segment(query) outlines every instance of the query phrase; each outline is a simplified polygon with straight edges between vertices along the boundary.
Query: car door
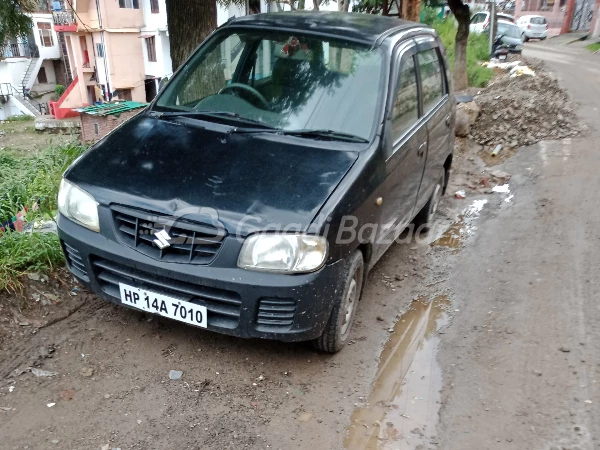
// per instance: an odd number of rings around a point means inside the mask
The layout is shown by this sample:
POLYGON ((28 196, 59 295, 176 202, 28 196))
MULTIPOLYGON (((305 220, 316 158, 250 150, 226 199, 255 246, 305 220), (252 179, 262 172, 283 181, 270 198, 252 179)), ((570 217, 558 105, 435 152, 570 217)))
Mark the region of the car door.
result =
POLYGON ((415 210, 419 211, 425 204, 431 195, 438 179, 443 169, 446 158, 451 152, 450 146, 453 141, 451 137, 452 111, 452 103, 449 94, 449 87, 446 78, 445 61, 441 55, 440 49, 435 39, 430 36, 423 36, 415 39, 417 46, 417 53, 416 57, 418 77, 420 84, 423 118, 428 131, 428 141, 427 152, 425 156, 425 169, 418 195, 415 210))
POLYGON ((412 219, 415 202, 425 165, 425 156, 427 145, 427 129, 421 116, 415 55, 417 50, 413 40, 404 43, 395 53, 396 63, 391 80, 390 92, 386 113, 386 123, 384 131, 384 145, 386 176, 381 188, 383 198, 380 227, 377 234, 374 251, 376 258, 380 256, 412 219))

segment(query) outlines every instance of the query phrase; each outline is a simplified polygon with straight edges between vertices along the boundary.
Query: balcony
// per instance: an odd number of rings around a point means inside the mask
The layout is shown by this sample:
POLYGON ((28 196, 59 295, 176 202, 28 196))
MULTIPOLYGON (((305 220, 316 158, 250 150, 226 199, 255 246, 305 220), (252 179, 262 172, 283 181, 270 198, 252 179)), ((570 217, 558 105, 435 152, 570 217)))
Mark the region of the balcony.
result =
POLYGON ((78 27, 75 15, 73 11, 69 10, 63 11, 53 11, 54 30, 58 32, 76 32, 78 27))
POLYGON ((0 46, 0 59, 13 58, 31 58, 31 50, 28 43, 7 43, 0 46))

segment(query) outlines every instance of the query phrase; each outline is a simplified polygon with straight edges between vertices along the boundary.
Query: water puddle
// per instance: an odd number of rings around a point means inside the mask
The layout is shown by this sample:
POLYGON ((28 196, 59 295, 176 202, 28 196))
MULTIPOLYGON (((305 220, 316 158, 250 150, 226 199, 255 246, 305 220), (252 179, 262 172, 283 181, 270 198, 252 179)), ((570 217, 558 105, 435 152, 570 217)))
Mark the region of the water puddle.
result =
POLYGON ((432 245, 453 249, 453 253, 458 252, 467 237, 471 236, 476 229, 474 222, 479 216, 484 206, 489 201, 486 199, 482 199, 480 200, 476 200, 467 208, 463 214, 459 216, 457 221, 452 224, 439 238, 432 243, 432 245))
POLYGON ((448 317, 445 311, 451 303, 447 296, 439 296, 429 303, 424 303, 422 298, 412 303, 411 308, 396 324, 393 333, 382 351, 375 381, 365 407, 356 409, 353 414, 344 445, 348 450, 412 450, 420 444, 426 445, 430 442, 437 423, 440 398, 440 390, 442 385, 441 370, 436 360, 439 338, 436 331, 448 324, 448 317))

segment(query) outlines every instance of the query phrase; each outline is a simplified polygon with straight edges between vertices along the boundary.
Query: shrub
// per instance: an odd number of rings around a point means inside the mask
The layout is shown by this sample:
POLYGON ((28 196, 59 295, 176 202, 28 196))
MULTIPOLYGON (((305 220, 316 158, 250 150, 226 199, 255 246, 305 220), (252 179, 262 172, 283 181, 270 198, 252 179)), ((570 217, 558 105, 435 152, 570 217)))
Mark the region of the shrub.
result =
POLYGON ((65 86, 58 84, 57 84, 55 88, 55 93, 57 97, 63 96, 62 95, 65 91, 65 86))

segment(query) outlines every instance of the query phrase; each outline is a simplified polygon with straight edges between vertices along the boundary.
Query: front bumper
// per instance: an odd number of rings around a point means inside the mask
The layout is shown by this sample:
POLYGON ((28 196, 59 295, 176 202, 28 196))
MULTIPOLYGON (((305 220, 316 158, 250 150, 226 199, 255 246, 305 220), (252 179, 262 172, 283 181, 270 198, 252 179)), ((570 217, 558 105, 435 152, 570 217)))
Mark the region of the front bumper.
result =
POLYGON ((208 330, 246 338, 262 338, 286 341, 303 341, 313 339, 321 335, 327 323, 340 282, 343 265, 341 261, 326 265, 317 272, 307 274, 287 275, 245 270, 234 266, 241 245, 235 238, 226 238, 220 251, 219 258, 209 265, 198 265, 166 262, 154 259, 118 242, 83 227, 59 214, 58 231, 70 271, 87 287, 102 298, 123 306, 119 293, 119 281, 128 284, 206 306, 208 311, 208 330), (219 261, 229 261, 229 266, 219 266, 219 261))

